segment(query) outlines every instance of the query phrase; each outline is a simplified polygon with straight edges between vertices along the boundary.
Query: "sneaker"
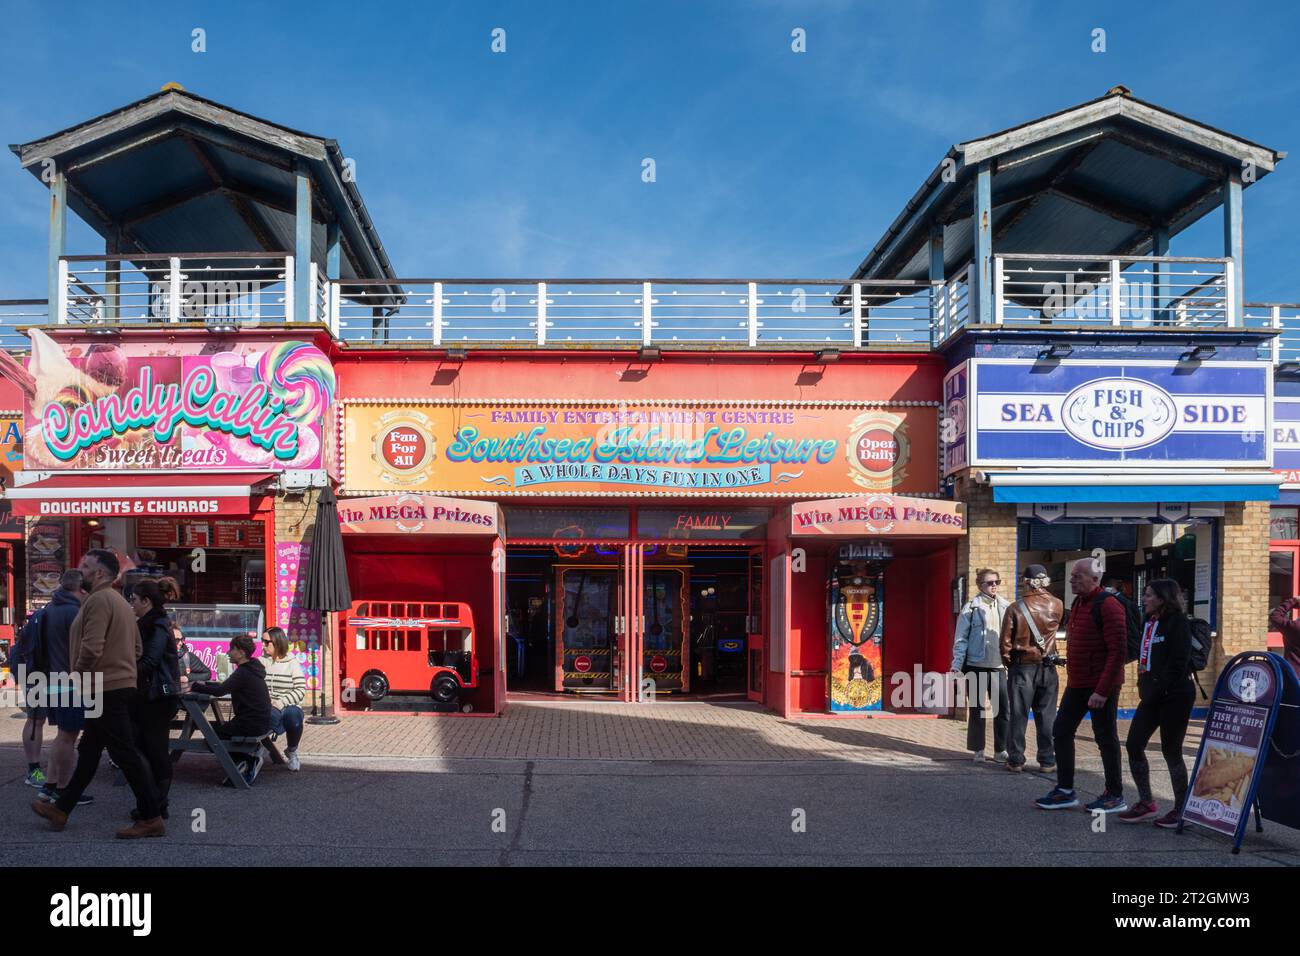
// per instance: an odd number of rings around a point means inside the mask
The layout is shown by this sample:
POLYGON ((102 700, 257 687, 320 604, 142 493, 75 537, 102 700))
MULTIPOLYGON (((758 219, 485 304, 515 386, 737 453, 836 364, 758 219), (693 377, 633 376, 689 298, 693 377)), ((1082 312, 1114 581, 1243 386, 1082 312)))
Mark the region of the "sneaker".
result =
POLYGON ((288 770, 295 772, 299 771, 301 767, 300 759, 296 749, 290 749, 286 751, 286 755, 288 770))
POLYGON ((1040 763, 1037 768, 1039 772, 1050 774, 1055 774, 1057 767, 1056 763, 1045 764, 1040 763))
POLYGON ((38 767, 27 774, 24 781, 27 785, 38 789, 44 787, 48 781, 46 776, 42 769, 38 767))
POLYGON ((986 758, 984 750, 973 752, 973 762, 978 764, 985 762, 986 758))
POLYGON ((1038 807, 1045 810, 1050 810, 1070 808, 1078 806, 1079 802, 1074 792, 1064 790, 1057 786, 1047 796, 1037 799, 1035 802, 1038 807))
POLYGON ((243 779, 251 786, 256 779, 264 763, 264 757, 260 751, 250 764, 246 764, 247 769, 242 772, 243 779))
POLYGON ((1128 823, 1139 823, 1157 816, 1159 812, 1156 804, 1152 801, 1140 801, 1118 815, 1118 821, 1128 823))
POLYGON ((1101 812, 1106 814, 1123 812, 1127 809, 1127 805, 1122 796, 1103 793, 1099 798, 1086 805, 1085 809, 1091 813, 1101 812))
POLYGON ((1005 768, 1008 772, 1015 773, 1021 773, 1023 770, 1023 765, 1019 764, 1014 764, 1009 761, 1005 764, 1005 768))
POLYGON ((1179 824, 1182 812, 1178 809, 1173 809, 1161 817, 1154 821, 1154 825, 1161 828, 1170 829, 1176 829, 1179 824))
POLYGON ((1008 751, 1002 750, 996 752, 992 758, 993 762, 1002 763, 1006 763, 1009 758, 1008 751))
POLYGON ((52 803, 56 801, 58 797, 58 789, 52 784, 47 782, 38 792, 38 799, 47 803, 52 803))
MULTIPOLYGON (((94 800, 94 796, 84 793, 77 799, 77 806, 87 806, 93 804, 94 800)), ((57 800, 61 792, 57 791, 53 802, 57 800)))

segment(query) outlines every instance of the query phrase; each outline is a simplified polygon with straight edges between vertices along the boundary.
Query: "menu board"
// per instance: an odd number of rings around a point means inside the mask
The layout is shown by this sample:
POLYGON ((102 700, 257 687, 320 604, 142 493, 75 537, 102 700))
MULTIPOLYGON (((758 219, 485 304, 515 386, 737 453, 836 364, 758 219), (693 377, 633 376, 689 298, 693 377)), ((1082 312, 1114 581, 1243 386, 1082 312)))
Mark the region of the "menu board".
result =
POLYGON ((307 691, 320 689, 320 653, 321 617, 319 611, 303 608, 298 604, 298 595, 305 579, 310 551, 310 544, 282 542, 276 544, 276 556, 274 580, 275 602, 274 624, 284 629, 289 639, 291 656, 298 660, 305 674, 307 691))
POLYGON ((147 548, 188 548, 201 547, 215 549, 262 549, 265 543, 264 524, 258 521, 213 519, 200 521, 181 519, 141 517, 136 522, 136 547, 147 548))
POLYGON ((67 552, 68 532, 68 523, 66 519, 46 518, 30 526, 27 542, 27 585, 29 610, 34 610, 48 603, 59 586, 62 573, 70 566, 67 552))

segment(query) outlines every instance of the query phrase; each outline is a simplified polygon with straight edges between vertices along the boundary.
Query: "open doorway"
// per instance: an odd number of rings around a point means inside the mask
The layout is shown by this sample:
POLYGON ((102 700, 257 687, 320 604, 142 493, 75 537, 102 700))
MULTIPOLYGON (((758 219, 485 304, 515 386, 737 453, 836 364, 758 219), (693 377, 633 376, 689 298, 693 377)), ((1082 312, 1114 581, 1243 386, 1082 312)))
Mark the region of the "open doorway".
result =
POLYGON ((574 695, 618 696, 625 680, 661 697, 747 697, 751 648, 761 648, 761 555, 751 546, 663 544, 607 544, 587 546, 558 541, 555 545, 513 546, 507 551, 506 590, 507 614, 506 673, 508 693, 515 697, 574 695), (628 548, 637 554, 629 574, 628 548), (639 661, 628 655, 634 641, 639 661))

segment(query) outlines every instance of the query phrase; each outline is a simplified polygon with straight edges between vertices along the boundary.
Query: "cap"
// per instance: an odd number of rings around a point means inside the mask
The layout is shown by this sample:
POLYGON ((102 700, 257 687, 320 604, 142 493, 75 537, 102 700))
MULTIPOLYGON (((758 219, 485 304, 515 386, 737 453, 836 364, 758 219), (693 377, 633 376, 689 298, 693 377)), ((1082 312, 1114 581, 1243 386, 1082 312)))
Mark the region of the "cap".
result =
POLYGON ((1048 576, 1048 572, 1044 566, 1040 564, 1031 564, 1025 568, 1023 578, 1027 580, 1042 576, 1043 577, 1048 576))

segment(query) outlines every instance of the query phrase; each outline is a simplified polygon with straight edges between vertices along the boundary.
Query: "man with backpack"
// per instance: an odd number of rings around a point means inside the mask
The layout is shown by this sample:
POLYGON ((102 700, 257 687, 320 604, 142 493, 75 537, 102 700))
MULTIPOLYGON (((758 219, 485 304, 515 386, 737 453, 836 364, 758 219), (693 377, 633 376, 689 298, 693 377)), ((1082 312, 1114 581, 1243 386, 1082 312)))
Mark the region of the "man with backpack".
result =
POLYGON ((1026 731, 1030 710, 1034 715, 1037 733, 1037 760, 1040 771, 1053 772, 1056 766, 1052 735, 1058 700, 1057 652, 1056 637, 1063 614, 1063 603, 1049 592, 1050 577, 1042 564, 1031 564, 1023 572, 1021 598, 1012 604, 1004 618, 1001 635, 1001 657, 1009 673, 1009 699, 1010 703, 1007 771, 1022 772, 1026 759, 1026 731))
MULTIPOLYGON (((1118 813, 1128 809, 1122 795, 1121 754, 1117 724, 1118 694, 1124 680, 1124 668, 1131 627, 1124 603, 1117 595, 1100 587, 1101 569, 1094 558, 1077 560, 1071 569, 1070 584, 1075 597, 1070 609, 1067 630, 1067 687, 1058 709, 1052 737, 1058 764, 1058 785, 1047 795, 1035 801, 1040 808, 1050 810, 1074 807, 1080 804, 1074 790, 1075 758, 1075 734, 1085 714, 1091 713, 1094 737, 1101 753, 1104 769, 1105 793, 1086 807, 1089 812, 1118 813)), ((1134 646, 1141 642, 1141 622, 1138 618, 1134 646)))
MULTIPOLYGON (((31 625, 39 631, 49 665, 51 704, 48 710, 49 722, 58 730, 51 748, 46 784, 41 788, 40 798, 48 802, 56 801, 60 790, 69 784, 75 765, 75 749, 78 737, 85 725, 85 709, 72 701, 59 699, 63 687, 57 684, 58 676, 71 673, 70 636, 73 623, 81 608, 83 578, 77 569, 63 571, 59 587, 53 594, 49 603, 34 615, 31 625)), ((84 794, 78 804, 84 806, 94 799, 84 794)))
POLYGON ((40 757, 43 744, 43 729, 49 717, 47 706, 27 703, 26 699, 28 688, 33 677, 47 674, 49 666, 34 615, 27 622, 20 631, 9 655, 8 665, 14 682, 22 696, 26 718, 22 731, 22 744, 27 766, 25 784, 41 789, 48 783, 48 777, 41 768, 40 757))

